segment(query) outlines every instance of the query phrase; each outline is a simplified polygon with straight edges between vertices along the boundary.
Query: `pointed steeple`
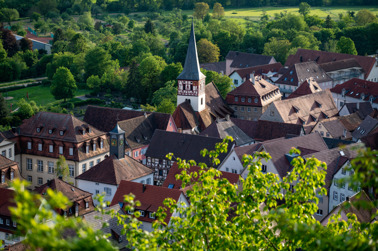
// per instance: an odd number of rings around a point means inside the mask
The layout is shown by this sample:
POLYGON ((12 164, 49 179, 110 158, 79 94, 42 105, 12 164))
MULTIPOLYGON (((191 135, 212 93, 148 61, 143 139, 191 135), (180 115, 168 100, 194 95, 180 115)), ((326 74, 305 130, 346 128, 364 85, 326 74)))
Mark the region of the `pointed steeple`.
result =
POLYGON ((203 73, 200 70, 199 62, 198 57, 196 45, 196 42, 194 30, 194 21, 192 21, 191 31, 189 40, 187 53, 183 71, 181 73, 177 78, 177 79, 184 80, 199 80, 205 77, 203 73))

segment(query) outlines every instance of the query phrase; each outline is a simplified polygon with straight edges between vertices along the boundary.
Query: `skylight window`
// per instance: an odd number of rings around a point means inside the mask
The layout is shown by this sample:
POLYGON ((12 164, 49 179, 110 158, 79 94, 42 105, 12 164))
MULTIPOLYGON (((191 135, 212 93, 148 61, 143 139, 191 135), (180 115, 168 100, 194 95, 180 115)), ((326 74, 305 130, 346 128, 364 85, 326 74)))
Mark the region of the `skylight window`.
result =
POLYGON ((174 188, 174 184, 169 184, 168 187, 169 189, 173 189, 174 188))

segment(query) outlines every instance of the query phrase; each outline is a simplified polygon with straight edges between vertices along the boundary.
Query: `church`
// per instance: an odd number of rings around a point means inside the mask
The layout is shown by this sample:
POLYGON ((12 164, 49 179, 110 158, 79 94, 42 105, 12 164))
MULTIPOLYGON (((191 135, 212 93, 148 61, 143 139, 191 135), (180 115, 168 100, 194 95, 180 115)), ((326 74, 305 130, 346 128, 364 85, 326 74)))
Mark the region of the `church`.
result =
POLYGON ((205 129, 215 120, 221 118, 229 118, 229 116, 233 114, 233 110, 229 107, 221 96, 215 84, 211 82, 206 85, 206 76, 201 72, 198 58, 194 28, 194 23, 192 23, 188 47, 187 53, 183 70, 177 78, 178 82, 177 107, 173 114, 174 120, 179 131, 186 133, 197 134, 205 129))

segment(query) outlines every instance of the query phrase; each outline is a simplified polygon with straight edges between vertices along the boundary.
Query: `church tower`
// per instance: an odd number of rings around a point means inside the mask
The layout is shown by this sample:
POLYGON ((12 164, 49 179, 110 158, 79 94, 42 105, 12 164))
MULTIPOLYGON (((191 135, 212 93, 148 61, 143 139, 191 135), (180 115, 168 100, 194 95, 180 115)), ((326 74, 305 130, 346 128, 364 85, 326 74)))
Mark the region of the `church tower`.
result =
POLYGON ((195 35, 194 30, 194 24, 192 21, 192 24, 188 47, 186 58, 183 70, 177 78, 178 82, 178 86, 177 105, 179 105, 189 99, 191 105, 196 112, 200 112, 205 109, 205 76, 200 70, 199 62, 197 52, 195 35))
POLYGON ((111 131, 109 132, 110 136, 110 156, 114 154, 118 159, 123 159, 125 156, 125 148, 124 143, 125 132, 116 124, 115 128, 111 131))

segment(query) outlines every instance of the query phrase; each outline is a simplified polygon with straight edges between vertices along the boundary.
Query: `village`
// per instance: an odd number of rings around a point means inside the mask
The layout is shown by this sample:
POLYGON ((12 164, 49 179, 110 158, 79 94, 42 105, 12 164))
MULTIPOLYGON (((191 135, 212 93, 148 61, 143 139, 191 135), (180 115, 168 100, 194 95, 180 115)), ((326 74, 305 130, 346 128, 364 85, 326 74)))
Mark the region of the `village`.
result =
MULTIPOLYGON (((225 178, 232 184, 241 184, 241 179, 246 179, 250 170, 243 165, 243 156, 265 151, 272 156, 268 161, 262 160, 261 173, 274 173, 281 181, 292 170, 292 159, 300 156, 304 159, 315 157, 327 165, 325 183, 326 195, 318 195, 318 210, 313 217, 325 226, 333 215, 341 212, 343 204, 356 200, 363 200, 370 203, 377 198, 373 188, 356 188, 337 181, 352 175, 351 162, 365 148, 378 149, 378 63, 375 57, 302 49, 289 57, 284 66, 273 57, 230 50, 224 62, 199 64, 194 27, 192 23, 187 53, 183 70, 178 77, 177 106, 172 114, 89 105, 82 121, 71 114, 40 112, 22 122, 21 126, 0 133, 0 169, 1 173, 0 192, 0 238, 6 251, 22 245, 23 236, 16 235, 17 221, 12 217, 8 206, 15 206, 13 199, 15 195, 9 184, 15 179, 22 179, 29 182, 29 190, 44 196, 49 188, 62 193, 70 200, 72 207, 55 209, 55 213, 67 217, 80 217, 95 229, 110 234, 109 240, 120 248, 124 247, 127 240, 112 217, 96 218, 100 213, 94 209, 99 203, 95 196, 102 194, 108 208, 126 214, 131 214, 130 210, 124 210, 124 196, 132 193, 141 204, 134 209, 140 212, 141 230, 152 231, 155 214, 166 198, 173 198, 179 205, 190 206, 187 190, 175 176, 181 172, 175 159, 179 158, 205 164, 221 171, 221 178, 225 178), (200 69, 210 70, 229 76, 234 84, 232 89, 223 99, 215 83, 204 84, 206 77, 200 69), (219 154, 219 163, 215 165, 199 151, 203 149, 211 150, 228 135, 234 139, 227 144, 227 152, 219 154), (293 147, 301 153, 289 153, 293 147), (173 153, 174 159, 167 158, 168 153, 173 153), (107 227, 101 227, 104 222, 109 223, 107 227)), ((348 211, 354 213, 362 224, 374 222, 371 211, 353 208, 348 211)), ((172 217, 180 217, 178 213, 168 214, 164 221, 169 225, 172 217)), ((199 170, 200 166, 191 166, 190 171, 199 170)))

